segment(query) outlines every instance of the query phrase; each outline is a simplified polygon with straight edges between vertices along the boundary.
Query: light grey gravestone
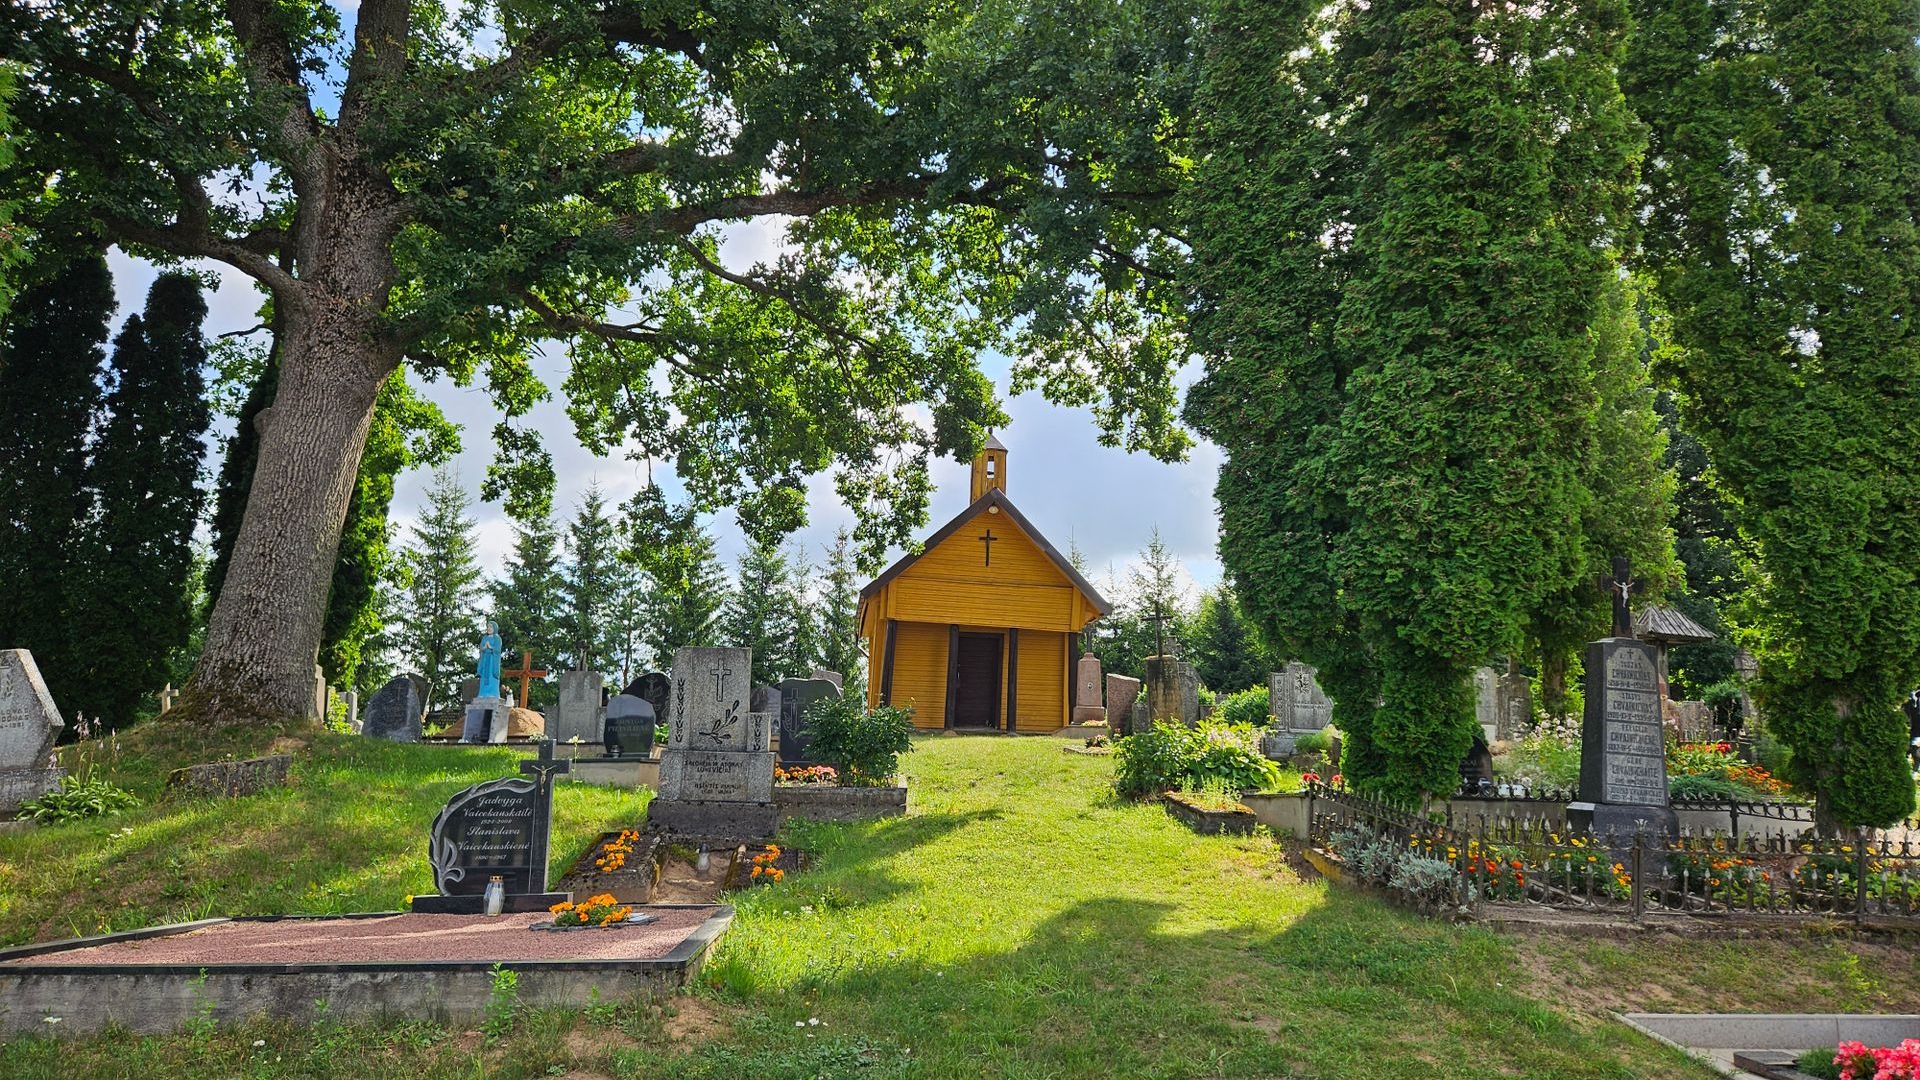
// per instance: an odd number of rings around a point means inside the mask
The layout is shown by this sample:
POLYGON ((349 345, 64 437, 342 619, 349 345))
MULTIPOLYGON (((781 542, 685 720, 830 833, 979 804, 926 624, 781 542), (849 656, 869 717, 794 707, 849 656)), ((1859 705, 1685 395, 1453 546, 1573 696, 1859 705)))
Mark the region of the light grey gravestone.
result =
POLYGON ((1101 664, 1097 657, 1088 652, 1077 661, 1073 710, 1071 715, 1073 724, 1097 724, 1106 722, 1108 714, 1102 698, 1102 687, 1103 673, 1101 664))
POLYGON ((1332 703, 1317 682, 1317 669, 1293 660, 1281 671, 1270 674, 1270 712, 1277 727, 1295 731, 1320 731, 1331 723, 1332 703))
POLYGON ((373 695, 366 708, 361 735, 399 742, 417 742, 421 736, 422 719, 426 704, 427 684, 425 678, 412 674, 403 674, 392 679, 373 695))
POLYGON ((56 788, 66 771, 51 764, 54 744, 65 723, 47 689, 30 652, 23 649, 0 650, 0 811, 13 812, 24 802, 35 799, 56 788))
POLYGON ((731 648, 684 648, 677 651, 673 663, 668 744, 661 758, 659 795, 649 807, 649 826, 665 834, 689 842, 726 843, 764 839, 775 832, 779 820, 772 799, 772 730, 776 713, 752 711, 751 650, 731 648))
POLYGON ((549 719, 550 735, 558 743, 600 743, 603 738, 603 721, 604 677, 596 671, 569 671, 561 674, 557 681, 558 697, 549 719))
POLYGON ((1105 702, 1110 724, 1126 725, 1127 729, 1120 734, 1134 734, 1131 723, 1134 706, 1139 697, 1141 686, 1140 681, 1123 675, 1107 674, 1105 678, 1105 702))
POLYGON ((1499 673, 1493 667, 1481 666, 1474 670, 1472 677, 1475 700, 1475 721, 1481 728, 1485 739, 1489 744, 1498 738, 1500 720, 1498 694, 1499 673))
POLYGON ((777 717, 781 711, 781 692, 778 687, 760 685, 753 688, 749 702, 749 711, 753 713, 767 713, 777 717))
POLYGON ((1532 701, 1530 680, 1524 675, 1512 671, 1500 676, 1498 684, 1498 718, 1497 735, 1500 740, 1510 740, 1516 738, 1532 724, 1532 701))

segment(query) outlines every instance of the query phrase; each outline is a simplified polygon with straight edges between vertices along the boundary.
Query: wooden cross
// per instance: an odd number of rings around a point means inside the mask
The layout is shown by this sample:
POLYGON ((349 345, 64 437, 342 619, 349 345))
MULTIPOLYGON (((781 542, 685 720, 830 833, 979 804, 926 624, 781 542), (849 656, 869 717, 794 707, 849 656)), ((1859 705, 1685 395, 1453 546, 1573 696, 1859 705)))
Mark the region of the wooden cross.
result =
POLYGON ((523 651, 521 665, 518 670, 505 670, 501 672, 502 678, 519 679, 519 697, 516 703, 520 708, 529 708, 528 699, 528 688, 531 678, 544 678, 550 674, 548 670, 532 668, 530 651, 523 651))
POLYGON ((991 562, 991 544, 1000 538, 994 537, 989 527, 985 532, 983 536, 978 539, 983 543, 984 557, 984 565, 990 566, 991 562))
POLYGON ((1165 647, 1163 635, 1164 625, 1175 617, 1163 611, 1158 601, 1156 600, 1153 614, 1146 616, 1146 620, 1154 623, 1156 638, 1156 655, 1165 656, 1165 647))

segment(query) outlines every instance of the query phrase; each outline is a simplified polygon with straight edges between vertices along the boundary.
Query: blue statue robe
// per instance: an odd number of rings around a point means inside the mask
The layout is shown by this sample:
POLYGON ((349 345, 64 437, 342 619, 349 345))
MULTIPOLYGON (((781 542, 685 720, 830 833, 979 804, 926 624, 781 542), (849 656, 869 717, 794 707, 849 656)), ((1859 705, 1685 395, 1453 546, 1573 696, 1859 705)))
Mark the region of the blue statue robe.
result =
POLYGON ((479 680, 478 698, 500 697, 500 683, 502 642, 499 634, 489 632, 482 637, 476 673, 479 680))

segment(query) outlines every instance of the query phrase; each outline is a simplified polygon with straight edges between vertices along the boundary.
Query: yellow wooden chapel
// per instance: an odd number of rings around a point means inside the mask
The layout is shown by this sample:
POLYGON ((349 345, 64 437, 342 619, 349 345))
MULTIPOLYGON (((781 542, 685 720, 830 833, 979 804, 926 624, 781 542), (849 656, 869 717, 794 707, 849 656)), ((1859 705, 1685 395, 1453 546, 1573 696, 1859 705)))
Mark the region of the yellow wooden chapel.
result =
POLYGON ((903 557, 860 592, 859 625, 869 647, 868 705, 911 706, 917 728, 1046 733, 1068 724, 1079 632, 1111 610, 1110 606, 1006 497, 1007 449, 993 437, 972 464, 970 505, 925 541, 921 552, 903 557))

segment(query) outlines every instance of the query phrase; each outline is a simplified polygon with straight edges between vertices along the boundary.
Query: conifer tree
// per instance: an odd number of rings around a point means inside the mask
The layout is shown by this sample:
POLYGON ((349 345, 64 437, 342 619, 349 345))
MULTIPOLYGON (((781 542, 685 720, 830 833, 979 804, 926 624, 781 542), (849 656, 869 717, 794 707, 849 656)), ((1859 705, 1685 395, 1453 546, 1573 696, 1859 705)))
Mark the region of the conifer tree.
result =
POLYGON ((1203 683, 1224 695, 1267 685, 1267 676, 1273 666, 1256 630, 1243 617, 1237 597, 1229 584, 1223 582, 1203 595, 1187 630, 1191 658, 1203 683))
POLYGON ((719 638, 727 646, 753 649, 753 681, 757 684, 772 684, 793 675, 801 630, 795 619, 794 579, 786 551, 778 543, 760 542, 751 544, 741 555, 736 569, 736 579, 720 619, 719 638))
MULTIPOLYGON (((515 542, 507 563, 504 577, 491 585, 492 611, 506 649, 531 651, 537 663, 555 665, 571 649, 564 630, 567 613, 564 573, 557 526, 550 516, 541 515, 515 525, 515 542)), ((522 703, 527 708, 544 709, 553 704, 556 692, 544 681, 529 684, 529 701, 522 703)))
POLYGON ((641 636, 656 668, 667 669, 677 648, 716 646, 718 619, 727 598, 726 578, 711 536, 688 505, 670 506, 657 486, 648 485, 628 502, 622 524, 623 553, 638 566, 645 580, 641 636))
POLYGON ((86 479, 92 508, 75 541, 79 565, 63 618, 78 635, 69 654, 81 673, 67 700, 70 707, 117 727, 136 718, 144 702, 168 680, 169 662, 193 630, 194 534, 205 498, 197 483, 210 416, 203 394, 207 347, 201 328, 208 310, 198 283, 186 274, 161 275, 150 289, 143 314, 131 315, 116 340, 112 362, 113 387, 105 402, 107 416, 92 451, 86 479))
MULTIPOLYGON (((622 635, 610 616, 618 584, 618 537, 603 494, 596 484, 585 490, 567 531, 567 559, 564 584, 564 654, 576 670, 617 672, 619 666, 615 658, 622 635)), ((508 644, 514 650, 527 647, 508 644)))
POLYGON ((1638 0, 1635 50, 1622 79, 1651 134, 1644 252, 1673 316, 1679 350, 1664 366, 1675 382, 1680 417, 1706 450, 1757 565, 1744 622, 1761 665, 1758 697, 1770 729, 1793 750, 1789 779, 1815 795, 1820 829, 1889 825, 1913 811, 1916 794, 1904 752, 1908 728, 1898 706, 1920 679, 1920 442, 1912 420, 1920 393, 1920 203, 1914 199, 1920 134, 1920 9, 1907 0, 1638 0))
POLYGON ((1223 561, 1268 641, 1318 667, 1343 732, 1346 777, 1377 790, 1415 797, 1452 789, 1475 730, 1466 674, 1482 657, 1521 648, 1524 628, 1547 597, 1585 574, 1586 546, 1577 527, 1589 501, 1578 454, 1595 412, 1592 329, 1629 203, 1638 139, 1613 77, 1627 27, 1623 0, 1557 0, 1521 7, 1428 0, 1383 0, 1362 6, 1225 0, 1204 34, 1198 156, 1205 164, 1189 203, 1200 302, 1194 328, 1208 371, 1189 399, 1188 418, 1226 451, 1217 487, 1223 561))
POLYGON ((399 649, 414 669, 430 681, 434 700, 450 700, 451 689, 471 672, 481 630, 480 607, 484 597, 482 572, 476 557, 475 523, 469 515, 470 497, 453 473, 445 467, 437 470, 427 492, 427 507, 414 528, 414 539, 402 556, 408 577, 406 593, 400 605, 399 649))
POLYGON ((866 681, 867 660, 858 622, 860 579, 851 534, 843 528, 836 534, 834 544, 828 548, 819 604, 820 666, 842 674, 846 694, 863 694, 866 681))
POLYGON ((86 571, 74 558, 77 530, 86 513, 87 444, 101 404, 100 378, 114 301, 106 259, 95 250, 63 252, 48 245, 37 254, 37 279, 19 293, 0 337, 0 579, 6 598, 0 605, 0 648, 31 649, 57 703, 76 701, 83 681, 77 660, 69 651, 70 641, 83 636, 62 617, 74 597, 74 584, 86 571))

